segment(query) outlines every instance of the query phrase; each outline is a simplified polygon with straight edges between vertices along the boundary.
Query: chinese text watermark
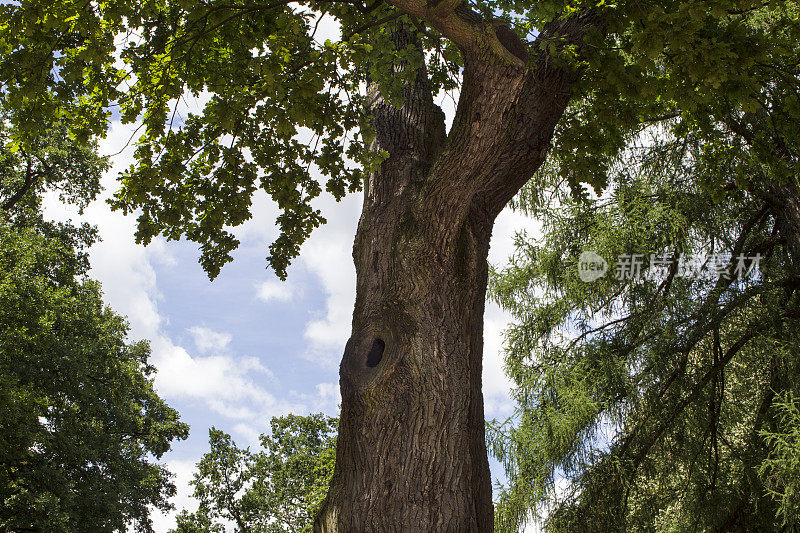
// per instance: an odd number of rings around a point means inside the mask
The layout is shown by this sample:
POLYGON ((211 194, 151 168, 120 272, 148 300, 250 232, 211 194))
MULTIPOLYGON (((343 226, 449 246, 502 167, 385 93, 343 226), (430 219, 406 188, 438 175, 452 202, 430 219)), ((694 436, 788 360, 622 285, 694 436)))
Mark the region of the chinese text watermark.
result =
POLYGON ((592 251, 585 251, 580 254, 578 262, 578 275, 582 282, 592 282, 603 277, 610 271, 616 280, 643 281, 641 280, 661 281, 672 275, 681 278, 713 280, 736 278, 739 282, 748 279, 758 279, 760 272, 761 253, 750 257, 740 254, 734 257, 729 253, 704 254, 698 253, 664 254, 622 254, 617 257, 613 269, 609 270, 609 264, 602 256, 592 251))

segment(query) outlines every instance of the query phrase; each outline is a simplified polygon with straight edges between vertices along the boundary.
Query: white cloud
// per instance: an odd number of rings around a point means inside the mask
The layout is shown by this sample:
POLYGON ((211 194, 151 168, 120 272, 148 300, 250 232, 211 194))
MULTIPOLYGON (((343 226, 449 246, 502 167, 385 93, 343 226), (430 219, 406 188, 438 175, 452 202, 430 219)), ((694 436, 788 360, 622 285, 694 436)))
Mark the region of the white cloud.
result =
POLYGON ((316 230, 302 248, 300 258, 301 263, 316 276, 322 284, 326 297, 325 309, 321 316, 314 317, 307 325, 304 335, 309 342, 309 346, 305 356, 312 360, 324 363, 332 367, 338 364, 346 342, 350 335, 353 306, 355 299, 355 269, 352 259, 352 246, 360 211, 362 199, 361 194, 353 194, 338 203, 330 198, 319 199, 318 206, 325 215, 328 222, 316 230))
POLYGON ((166 240, 162 238, 154 238, 151 242, 145 249, 148 257, 152 260, 153 263, 166 267, 174 267, 178 265, 178 261, 171 249, 167 244, 166 240))
POLYGON ((210 352, 222 352, 226 350, 233 337, 228 333, 217 332, 206 327, 194 326, 187 330, 192 336, 197 350, 202 354, 206 354, 210 352))
POLYGON ((282 282, 278 280, 269 280, 256 285, 256 297, 264 302, 281 301, 283 302, 291 300, 293 296, 293 287, 287 282, 282 282))
POLYGON ((158 370, 155 382, 158 392, 167 398, 178 398, 202 400, 212 410, 229 418, 238 420, 266 416, 266 414, 284 413, 304 409, 303 405, 277 399, 274 395, 253 380, 253 371, 271 374, 259 361, 251 357, 239 358, 229 354, 194 357, 182 347, 176 345, 162 335, 152 342, 154 355, 153 362, 158 370))
POLYGON ((243 357, 240 357, 238 361, 239 366, 244 370, 250 372, 256 372, 264 374, 274 379, 275 377, 272 371, 264 365, 260 359, 250 356, 243 357))
POLYGON ((315 413, 322 412, 330 415, 338 413, 341 402, 341 398, 339 386, 338 382, 325 382, 319 383, 315 386, 315 393, 310 394, 296 391, 292 391, 291 395, 304 403, 308 406, 308 412, 315 413))
POLYGON ((320 13, 314 11, 314 20, 310 23, 313 28, 316 24, 317 29, 313 39, 320 44, 324 44, 327 39, 331 40, 333 42, 337 42, 341 37, 341 25, 338 20, 327 14, 322 16, 320 21, 320 13))
POLYGON ((233 433, 244 438, 246 442, 239 442, 239 439, 234 438, 240 448, 247 447, 254 448, 258 448, 260 443, 260 436, 262 432, 250 425, 245 423, 237 423, 233 429, 233 433))
MULTIPOLYGON (((484 347, 483 384, 486 415, 500 419, 511 416, 514 406, 509 395, 512 383, 504 371, 503 331, 511 320, 510 314, 504 311, 495 303, 487 302, 484 321, 484 347)), ((516 233, 525 230, 531 235, 540 233, 540 224, 529 217, 506 209, 498 216, 494 227, 489 256, 489 263, 503 266, 514 251, 514 237, 516 233)))
POLYGON ((176 495, 170 500, 176 509, 166 514, 156 513, 151 513, 154 530, 160 532, 165 532, 174 527, 176 516, 180 511, 185 510, 192 512, 197 510, 199 502, 192 496, 194 489, 190 484, 193 478, 196 464, 200 458, 189 460, 169 460, 166 465, 168 470, 174 474, 173 483, 175 484, 177 491, 176 495))
POLYGON ((484 325, 483 394, 484 392, 485 413, 487 417, 501 419, 506 418, 513 413, 513 404, 510 399, 509 394, 511 387, 511 383, 504 370, 504 361, 502 345, 503 338, 502 333, 508 322, 508 316, 495 304, 487 302, 484 325))
MULTIPOLYGON (((150 259, 156 257, 166 260, 163 251, 163 240, 148 248, 134 244, 135 218, 123 216, 120 212, 112 212, 106 201, 118 188, 116 177, 120 171, 132 163, 131 148, 111 158, 112 167, 102 178, 103 191, 98 199, 87 207, 83 215, 79 215, 74 207, 62 204, 56 194, 47 194, 43 201, 44 214, 52 219, 62 221, 71 220, 90 223, 97 226, 101 240, 90 249, 91 270, 90 275, 102 283, 105 301, 129 319, 131 337, 136 339, 149 338, 161 328, 162 319, 158 313, 156 302, 160 297, 156 287, 156 277, 150 259)), ((107 137, 100 142, 100 154, 115 154, 130 138, 136 127, 115 122, 111 125, 107 137)))
POLYGON ((434 102, 441 108, 445 115, 445 123, 446 131, 449 132, 454 118, 458 100, 460 95, 460 91, 456 89, 448 92, 442 91, 434 98, 434 102))
POLYGON ((338 410, 338 407, 341 402, 341 397, 339 385, 337 382, 332 382, 328 383, 319 383, 316 387, 319 399, 319 403, 314 406, 314 411, 327 411, 338 410))
POLYGON ((263 247, 265 243, 272 242, 278 235, 278 230, 275 223, 279 210, 277 203, 273 201, 265 191, 260 189, 253 194, 251 209, 252 217, 245 222, 237 227, 228 229, 244 246, 251 245, 263 247))

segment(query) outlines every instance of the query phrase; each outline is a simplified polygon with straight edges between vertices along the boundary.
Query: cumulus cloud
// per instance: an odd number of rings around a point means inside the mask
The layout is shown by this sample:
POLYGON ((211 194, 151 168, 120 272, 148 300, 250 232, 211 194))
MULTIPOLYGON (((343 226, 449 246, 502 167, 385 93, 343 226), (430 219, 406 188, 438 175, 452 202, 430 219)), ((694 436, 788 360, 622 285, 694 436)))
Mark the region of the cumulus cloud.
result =
POLYGON ((176 344, 164 334, 159 334, 150 340, 153 350, 152 362, 158 370, 155 380, 155 385, 159 393, 167 399, 201 401, 211 410, 227 418, 235 420, 256 419, 265 419, 272 415, 305 410, 303 403, 285 401, 277 397, 266 388, 261 380, 254 379, 256 374, 262 374, 274 380, 272 372, 257 358, 210 351, 214 348, 226 348, 231 339, 229 335, 219 334, 205 328, 190 328, 195 332, 201 332, 194 337, 199 351, 210 355, 192 355, 183 347, 176 344))
POLYGON ((260 283, 256 285, 256 297, 260 300, 267 302, 279 301, 284 302, 291 300, 293 296, 293 287, 287 282, 282 282, 278 280, 271 280, 260 283))
POLYGON ((175 509, 171 512, 163 514, 159 513, 151 513, 151 518, 154 530, 160 532, 166 532, 175 526, 175 517, 182 510, 193 512, 197 510, 199 504, 197 500, 192 496, 194 489, 190 484, 194 476, 196 460, 171 460, 167 462, 167 468, 174 476, 172 480, 176 487, 177 493, 170 501, 175 505, 175 509))
MULTIPOLYGON (((157 311, 157 302, 161 297, 156 286, 156 276, 152 264, 153 260, 170 262, 170 255, 165 250, 163 240, 156 238, 148 248, 134 244, 135 219, 112 211, 106 201, 118 188, 116 177, 121 170, 128 167, 132 161, 129 149, 111 159, 112 167, 102 178, 103 191, 98 199, 87 207, 83 215, 79 215, 74 207, 62 204, 56 194, 47 194, 43 200, 44 214, 53 220, 87 222, 97 226, 100 240, 90 251, 91 270, 90 275, 102 283, 105 301, 119 312, 127 316, 130 326, 130 336, 136 339, 149 338, 162 327, 162 318, 157 311)), ((100 142, 101 154, 115 154, 130 138, 135 128, 113 123, 106 138, 100 142)))
POLYGON ((323 382, 316 385, 313 393, 292 391, 292 396, 306 405, 308 409, 308 412, 315 413, 321 412, 330 415, 338 414, 341 401, 340 389, 338 382, 323 382))
POLYGON ((355 269, 352 259, 352 245, 359 216, 362 200, 361 194, 354 194, 339 202, 329 198, 322 198, 318 203, 319 208, 325 213, 328 222, 314 232, 301 250, 300 261, 321 283, 325 296, 325 309, 307 323, 304 335, 309 343, 305 356, 310 359, 327 365, 333 368, 338 363, 349 335, 355 296, 355 269))
POLYGON ((273 373, 270 369, 263 365, 262 361, 259 358, 250 356, 239 357, 238 362, 239 366, 244 370, 250 373, 256 372, 264 374, 274 379, 275 377, 273 373))
POLYGON ((217 332, 207 327, 193 326, 187 330, 193 338, 194 343, 197 349, 202 355, 210 352, 221 352, 226 350, 233 337, 228 333, 217 332))
POLYGON ((341 398, 339 384, 335 382, 329 383, 320 383, 316 385, 316 389, 320 398, 324 401, 332 402, 337 404, 341 402, 341 398))
POLYGON ((246 367, 239 364, 239 360, 229 355, 191 356, 186 349, 173 343, 163 335, 152 341, 154 356, 153 361, 158 370, 155 383, 160 392, 167 397, 201 399, 207 400, 210 406, 218 406, 218 411, 231 410, 226 405, 236 402, 247 402, 268 406, 276 403, 275 398, 265 390, 250 379, 246 367))
POLYGON ((265 191, 259 189, 254 194, 252 199, 251 210, 252 216, 244 223, 234 228, 228 228, 231 233, 241 242, 243 246, 253 245, 261 247, 266 243, 272 242, 278 235, 278 231, 275 222, 280 211, 277 205, 265 191))
POLYGON ((260 436, 262 433, 250 425, 243 423, 237 423, 233 429, 234 439, 237 443, 238 446, 243 447, 258 448, 260 444, 260 436), (236 438, 237 435, 243 438, 245 442, 240 442, 241 439, 236 438))

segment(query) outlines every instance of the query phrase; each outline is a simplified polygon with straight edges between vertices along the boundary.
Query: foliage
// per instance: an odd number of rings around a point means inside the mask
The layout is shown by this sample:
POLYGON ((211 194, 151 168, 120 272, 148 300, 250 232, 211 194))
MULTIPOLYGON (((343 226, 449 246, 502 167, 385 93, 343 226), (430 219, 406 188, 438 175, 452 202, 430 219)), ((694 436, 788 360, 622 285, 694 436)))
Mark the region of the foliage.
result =
POLYGON ((790 390, 779 395, 774 402, 778 412, 777 431, 762 430, 761 435, 765 440, 772 453, 759 465, 759 473, 762 477, 768 491, 779 503, 779 512, 785 526, 797 525, 800 514, 800 409, 796 400, 790 390))
POLYGON ((31 141, 31 145, 25 148, 18 147, 14 141, 15 130, 0 121, 0 204, 7 217, 24 217, 38 214, 43 193, 49 191, 58 192, 60 201, 76 205, 82 210, 99 192, 101 175, 108 167, 106 159, 97 155, 95 142, 81 145, 69 141, 67 129, 63 121, 42 129, 40 135, 31 141))
MULTIPOLYGON (((325 220, 309 203, 325 188, 336 198, 359 187, 360 173, 346 164, 345 154, 369 166, 361 137, 368 134, 358 87, 368 73, 363 69, 349 69, 353 64, 386 64, 386 59, 377 59, 377 46, 355 34, 344 43, 315 42, 312 9, 323 10, 353 30, 369 19, 349 4, 311 2, 298 9, 283 1, 268 5, 240 5, 226 1, 79 2, 24 1, 19 5, 7 4, 0 7, 0 57, 4 94, 20 132, 18 139, 23 146, 43 117, 66 116, 77 139, 105 132, 111 103, 118 103, 124 123, 143 119, 145 132, 136 146, 137 165, 126 174, 114 204, 127 212, 140 209, 138 238, 146 242, 160 232, 173 239, 185 236, 201 244, 203 264, 213 278, 238 243, 227 229, 250 219, 251 195, 260 188, 270 194, 282 211, 277 221, 282 233, 272 245, 268 262, 281 276, 311 230, 325 220), (183 118, 177 106, 185 92, 199 98, 211 93, 202 111, 183 118), (312 166, 328 178, 322 185, 311 175, 312 166), (126 68, 117 68, 117 51, 126 68)), ((376 9, 379 16, 388 9, 376 9)))
MULTIPOLYGON (((733 155, 745 144, 750 145, 749 159, 768 170, 769 177, 783 179, 792 173, 791 164, 776 154, 775 135, 782 137, 786 145, 798 146, 799 137, 794 124, 800 112, 797 88, 800 28, 800 4, 794 1, 782 2, 649 2, 621 3, 611 10, 610 31, 605 43, 598 42, 573 108, 561 121, 554 153, 559 162, 559 174, 577 193, 581 183, 589 183, 600 191, 615 174, 614 166, 618 158, 643 131, 655 124, 666 124, 670 133, 679 139, 690 133, 716 155, 730 142, 733 155)), ((733 159, 728 174, 740 188, 751 189, 756 175, 746 166, 733 159)), ((719 197, 730 180, 704 182, 703 186, 719 197)), ((702 165, 706 155, 699 154, 699 161, 702 165)))
MULTIPOLYGON (((763 194, 736 189, 734 165, 748 166, 753 182, 768 187, 770 168, 756 165, 750 146, 735 137, 729 145, 707 145, 702 131, 676 137, 659 128, 617 160, 609 189, 601 198, 575 199, 557 184, 547 193, 530 187, 515 204, 541 218, 545 229, 539 241, 518 236, 516 253, 508 267, 493 274, 491 294, 516 319, 507 332, 506 368, 516 386, 513 394, 520 408, 514 418, 489 430, 494 454, 505 463, 511 482, 502 490, 497 512, 497 531, 516 531, 533 512, 545 515, 549 531, 628 531, 741 530, 780 531, 784 524, 796 526, 796 417, 787 399, 797 394, 800 307, 796 258, 790 251, 781 212, 763 194), (661 256, 673 259, 644 280, 615 279, 621 257, 642 253, 643 267, 661 256), (609 260, 610 272, 591 284, 580 280, 577 260, 588 249, 609 260), (735 270, 739 254, 749 257, 761 254, 759 277, 739 280, 735 270), (701 258, 705 274, 691 277, 680 267, 680 254, 701 258), (713 254, 729 254, 728 276, 715 276, 713 254)), ((560 161, 553 161, 540 177, 540 184, 558 178, 560 161)))
MULTIPOLYGON (((395 3, 325 0, 260 2, 223 0, 65 1, 23 0, 0 5, 0 87, 21 148, 33 142, 43 121, 62 119, 75 140, 105 134, 112 106, 117 106, 124 123, 142 120, 144 131, 136 142, 136 163, 125 175, 113 205, 139 217, 137 238, 146 242, 159 233, 173 240, 184 237, 200 243, 202 265, 213 278, 238 244, 230 229, 250 219, 253 193, 262 189, 278 203, 280 235, 271 245, 268 262, 281 277, 311 231, 325 220, 311 202, 325 190, 337 198, 360 187, 361 177, 384 157, 369 151, 370 124, 366 117, 366 82, 376 82, 394 103, 402 102, 401 90, 415 74, 413 67, 397 73, 392 65, 403 59, 414 67, 426 60, 434 94, 459 87, 463 63, 460 50, 428 21, 406 15, 395 3), (419 35, 421 49, 394 50, 389 35, 394 20, 406 21, 419 35), (341 25, 341 40, 317 39, 320 22, 315 12, 341 25), (200 111, 184 103, 189 94, 202 103, 200 111)), ((584 182, 602 188, 615 158, 651 121, 674 116, 673 133, 698 131, 710 145, 726 142, 714 122, 733 117, 730 128, 755 126, 756 160, 785 176, 770 131, 783 130, 795 140, 799 105, 795 82, 800 28, 796 1, 717 0, 704 4, 684 0, 607 2, 594 0, 476 0, 459 7, 462 20, 499 19, 511 25, 535 53, 544 48, 557 60, 584 69, 572 112, 562 119, 554 148, 563 165, 559 170, 577 193, 584 182), (578 58, 571 46, 559 48, 557 40, 530 42, 548 23, 588 11, 597 12, 605 23, 587 34, 591 54, 578 58)), ((748 187, 748 173, 741 171, 739 186, 748 187)))
POLYGON ((261 451, 255 452, 237 447, 229 435, 213 428, 209 432, 210 451, 205 454, 197 466, 198 470, 192 483, 195 488, 194 496, 201 502, 196 513, 181 512, 175 533, 214 533, 223 531, 224 522, 232 522, 239 533, 257 532, 284 533, 310 532, 314 515, 325 495, 334 466, 336 419, 317 415, 276 417, 271 420, 271 433, 261 435, 261 451))
MULTIPOLYGON (((495 287, 495 295, 521 322, 511 330, 509 366, 524 409, 511 441, 525 453, 499 452, 517 477, 500 515, 502 524, 517 525, 528 508, 552 490, 556 467, 581 480, 580 488, 553 516, 553 523, 571 524, 593 508, 613 519, 624 502, 626 520, 643 524, 662 510, 669 474, 700 491, 710 483, 689 476, 712 471, 714 501, 687 498, 670 508, 669 522, 677 525, 695 512, 710 524, 735 500, 725 490, 740 490, 744 516, 754 517, 764 492, 754 476, 736 485, 736 471, 717 471, 717 455, 760 451, 766 438, 760 431, 778 432, 771 400, 762 419, 736 423, 735 402, 721 400, 746 390, 770 391, 773 367, 781 388, 791 368, 794 290, 785 224, 766 200, 779 185, 796 184, 800 106, 798 77, 800 25, 796 0, 713 0, 702 3, 686 0, 476 0, 468 2, 424 2, 426 16, 412 17, 398 7, 409 2, 180 0, 65 1, 24 0, 0 5, 0 91, 15 131, 14 148, 29 150, 43 122, 59 120, 78 143, 106 131, 113 105, 126 123, 142 120, 143 133, 136 143, 136 163, 125 173, 114 206, 138 214, 138 239, 146 242, 159 233, 173 240, 184 237, 200 243, 202 265, 213 278, 238 244, 230 229, 250 219, 253 194, 262 189, 280 206, 279 235, 270 247, 268 262, 280 277, 311 231, 325 220, 313 202, 325 190, 336 199, 360 187, 362 179, 386 154, 371 153, 366 88, 373 81, 394 104, 417 70, 393 68, 401 61, 415 67, 427 61, 433 92, 458 88, 465 60, 434 14, 458 9, 456 24, 475 23, 482 37, 490 32, 480 17, 506 20, 528 43, 532 74, 553 62, 581 69, 583 77, 572 93, 573 108, 560 120, 553 149, 555 177, 570 186, 573 196, 590 196, 583 186, 610 187, 613 201, 577 202, 565 195, 557 199, 567 211, 540 207, 531 199, 545 193, 534 189, 520 204, 551 218, 546 246, 520 245, 521 256, 495 287), (770 253, 762 284, 714 284, 707 280, 671 281, 668 286, 578 282, 565 266, 588 243, 603 254, 685 252, 707 249, 712 242, 717 250, 770 253), (557 35, 534 43, 529 38, 588 11, 600 22, 583 36, 590 53, 580 56, 557 35), (654 143, 652 177, 638 179, 620 171, 634 141, 655 125, 662 128, 654 143), (678 442, 676 450, 698 450, 698 440, 715 443, 704 468, 663 469, 667 443, 678 442), (749 335, 753 326, 758 337, 733 352, 737 379, 720 380, 710 360, 749 335), (394 50, 389 37, 393 23, 402 21, 416 32, 421 46, 394 50), (626 500, 625 489, 648 467, 660 473, 653 494, 638 492, 626 500), (590 444, 600 423, 632 436, 627 444, 590 444), (319 42, 317 12, 341 24, 341 40, 319 42), (694 408, 709 390, 707 375, 718 395, 712 411, 694 408), (199 112, 184 104, 185 94, 205 102, 199 112), (576 330, 585 336, 572 346, 560 338, 576 330), (626 319, 591 331, 621 313, 626 319), (685 404, 674 416, 660 410, 685 404)), ((752 473, 763 457, 744 455, 737 469, 752 473)), ((247 461, 222 440, 219 445, 233 466, 247 461)), ((788 495, 777 480, 772 490, 788 495)), ((780 469, 763 473, 780 479, 780 469)))
POLYGON ((128 343, 126 322, 103 304, 99 285, 87 277, 87 249, 96 239, 93 228, 46 222, 38 210, 43 190, 61 189, 62 197, 83 205, 97 192, 99 175, 105 163, 90 150, 69 146, 56 128, 30 150, 14 152, 7 147, 8 132, 2 130, 0 156, 0 320, 0 529, 7 531, 123 531, 132 523, 138 531, 150 531, 149 508, 170 509, 167 499, 175 489, 165 468, 152 460, 166 453, 172 440, 186 438, 189 428, 179 421, 178 414, 156 395, 152 382, 153 367, 146 362, 151 351, 145 342, 128 343))
POLYGON ((514 381, 519 410, 515 418, 492 428, 493 451, 506 465, 511 479, 498 504, 497 529, 516 530, 534 511, 546 515, 548 530, 663 531, 734 529, 767 531, 796 526, 793 472, 791 409, 776 399, 796 395, 797 353, 798 223, 786 205, 798 192, 798 49, 784 39, 797 35, 797 3, 756 4, 716 19, 713 9, 704 16, 688 15, 695 6, 643 6, 641 25, 659 30, 651 34, 621 34, 618 41, 629 59, 604 71, 617 91, 588 90, 560 124, 560 139, 548 163, 515 201, 514 206, 543 220, 545 232, 538 242, 519 236, 516 255, 507 269, 494 273, 492 295, 516 317, 507 334, 507 370, 514 381), (661 257, 728 255, 735 265, 738 254, 762 256, 760 279, 737 282, 735 277, 683 277, 676 261, 658 277, 640 282, 614 280, 616 259, 640 253, 645 265, 661 257), (589 284, 576 274, 579 255, 588 249, 609 260, 611 275, 589 284), (581 180, 607 187, 599 198, 575 187, 581 180))

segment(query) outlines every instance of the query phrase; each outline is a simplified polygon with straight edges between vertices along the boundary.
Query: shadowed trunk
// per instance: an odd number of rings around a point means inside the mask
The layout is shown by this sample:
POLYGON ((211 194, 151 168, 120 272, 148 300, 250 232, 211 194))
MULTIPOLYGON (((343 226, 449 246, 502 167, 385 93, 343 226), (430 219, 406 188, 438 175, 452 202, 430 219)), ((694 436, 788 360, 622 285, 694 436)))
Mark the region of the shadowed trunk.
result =
POLYGON ((800 270, 800 193, 796 184, 792 180, 785 183, 779 183, 771 184, 767 189, 765 196, 775 214, 778 229, 785 241, 791 267, 796 271, 800 270))
MULTIPOLYGON (((577 74, 551 66, 543 55, 530 66, 500 62, 465 53, 465 69, 459 104, 450 134, 446 137, 443 112, 434 105, 425 69, 418 70, 415 83, 405 89, 405 104, 397 110, 371 86, 371 109, 378 147, 391 155, 364 183, 364 206, 352 252, 358 276, 352 330, 340 368, 342 402, 335 470, 328 495, 314 523, 315 532, 405 531, 432 532, 491 532, 494 526, 490 476, 485 442, 483 397, 481 392, 484 307, 489 243, 494 218, 543 161, 556 123, 566 107, 577 74)), ((399 24, 393 36, 397 47, 404 47, 416 38, 408 28, 399 24)))

